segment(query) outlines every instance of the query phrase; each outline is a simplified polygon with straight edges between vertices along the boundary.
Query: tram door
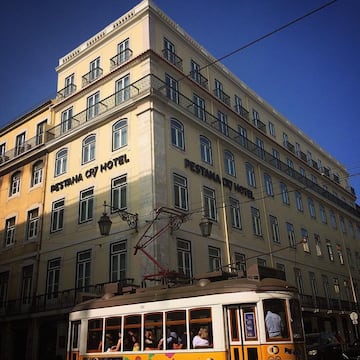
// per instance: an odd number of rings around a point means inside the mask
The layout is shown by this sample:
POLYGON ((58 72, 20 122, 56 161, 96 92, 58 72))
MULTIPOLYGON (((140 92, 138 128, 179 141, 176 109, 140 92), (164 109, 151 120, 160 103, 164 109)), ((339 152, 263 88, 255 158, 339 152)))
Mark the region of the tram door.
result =
POLYGON ((260 348, 260 343, 258 326, 256 306, 255 304, 247 304, 245 305, 232 305, 227 308, 229 345, 230 357, 231 360, 256 360, 261 359, 260 348))

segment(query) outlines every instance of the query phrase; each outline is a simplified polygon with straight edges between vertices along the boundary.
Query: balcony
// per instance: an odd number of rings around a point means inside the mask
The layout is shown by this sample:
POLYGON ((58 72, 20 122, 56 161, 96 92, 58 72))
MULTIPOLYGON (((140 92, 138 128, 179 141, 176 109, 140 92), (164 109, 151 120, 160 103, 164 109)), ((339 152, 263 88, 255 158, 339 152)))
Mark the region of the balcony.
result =
POLYGON ((307 157, 305 153, 301 151, 300 152, 300 156, 301 160, 305 161, 306 163, 307 161, 307 157))
POLYGON ((236 112, 244 118, 248 120, 249 120, 249 111, 240 105, 235 105, 234 108, 235 112, 236 112))
POLYGON ((86 74, 82 76, 82 87, 83 87, 93 82, 101 76, 102 76, 103 72, 103 69, 99 67, 92 70, 86 74))
POLYGON ((168 49, 164 49, 162 50, 163 56, 164 58, 171 63, 181 70, 183 69, 183 68, 182 64, 183 60, 173 52, 168 49))
POLYGON ((208 79, 201 74, 200 71, 196 71, 194 70, 190 72, 190 77, 199 84, 203 87, 207 89, 208 87, 208 79))
POLYGON ((348 301, 335 298, 329 298, 310 295, 300 294, 300 302, 302 307, 306 310, 311 310, 315 312, 319 311, 329 313, 327 312, 342 311, 352 311, 356 310, 356 306, 355 302, 348 301))
POLYGON ((214 88, 214 95, 227 105, 230 106, 230 96, 227 94, 222 90, 220 88, 216 88, 215 90, 214 88))
POLYGON ((258 119, 254 119, 253 122, 256 127, 261 131, 266 134, 267 130, 266 132, 266 124, 262 122, 258 119))
POLYGON ((132 57, 133 51, 130 49, 125 49, 125 50, 120 52, 116 55, 110 59, 110 70, 112 70, 121 65, 127 61, 132 57))
POLYGON ((319 170, 319 168, 317 162, 313 160, 311 160, 311 164, 314 169, 319 170))
POLYGON ((285 146, 290 152, 295 153, 295 148, 293 144, 287 141, 285 144, 285 146))
POLYGON ((57 98, 59 99, 63 99, 67 97, 73 95, 71 94, 75 93, 77 88, 75 84, 71 84, 62 89, 57 92, 57 98))

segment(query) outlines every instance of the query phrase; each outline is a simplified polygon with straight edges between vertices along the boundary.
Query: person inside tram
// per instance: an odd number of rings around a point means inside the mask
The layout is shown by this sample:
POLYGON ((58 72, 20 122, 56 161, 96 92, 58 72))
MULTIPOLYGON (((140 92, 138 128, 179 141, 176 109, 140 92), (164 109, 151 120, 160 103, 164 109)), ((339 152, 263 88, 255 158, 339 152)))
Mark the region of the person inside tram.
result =
POLYGON ((209 338, 208 329, 204 327, 201 327, 199 330, 198 334, 195 336, 194 337, 192 341, 193 347, 194 348, 208 348, 209 346, 209 338))
POLYGON ((146 331, 145 329, 145 335, 144 344, 145 350, 149 350, 157 348, 157 344, 153 335, 153 331, 151 329, 147 329, 146 331))
POLYGON ((104 350, 106 352, 111 351, 111 349, 114 343, 112 337, 110 333, 107 333, 105 337, 105 341, 104 350))
POLYGON ((116 345, 112 346, 110 351, 120 351, 121 347, 122 337, 122 335, 120 331, 118 334, 118 340, 116 345))
POLYGON ((269 309, 268 309, 266 314, 265 321, 266 327, 268 334, 269 337, 272 338, 281 337, 282 335, 283 326, 281 318, 277 313, 273 312, 269 309))

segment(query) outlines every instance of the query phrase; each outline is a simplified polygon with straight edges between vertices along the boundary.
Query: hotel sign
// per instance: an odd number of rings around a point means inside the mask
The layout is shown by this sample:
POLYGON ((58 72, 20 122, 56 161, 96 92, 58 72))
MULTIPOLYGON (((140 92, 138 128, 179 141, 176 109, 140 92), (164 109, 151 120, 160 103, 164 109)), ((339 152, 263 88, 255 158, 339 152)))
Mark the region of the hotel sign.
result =
POLYGON ((255 199, 251 190, 244 187, 236 183, 231 180, 224 177, 221 178, 220 175, 211 170, 208 169, 203 166, 196 163, 185 158, 184 162, 184 166, 191 171, 199 175, 209 179, 222 185, 232 191, 232 190, 241 194, 253 200, 255 199))
POLYGON ((77 174, 62 181, 55 184, 51 185, 51 192, 59 191, 74 184, 81 182, 85 178, 95 178, 99 172, 102 173, 122 165, 131 161, 128 159, 126 154, 120 156, 96 166, 89 169, 82 173, 77 174))

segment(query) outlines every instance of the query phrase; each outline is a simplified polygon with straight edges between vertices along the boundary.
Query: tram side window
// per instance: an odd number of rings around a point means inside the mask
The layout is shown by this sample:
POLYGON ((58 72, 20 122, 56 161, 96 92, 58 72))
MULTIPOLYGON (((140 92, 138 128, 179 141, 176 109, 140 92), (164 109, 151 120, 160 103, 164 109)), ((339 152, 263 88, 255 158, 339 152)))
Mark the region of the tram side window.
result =
POLYGON ((124 322, 123 346, 124 351, 136 351, 140 350, 142 345, 141 332, 141 315, 130 315, 125 317, 124 322))
POLYGON ((121 351, 122 337, 121 328, 122 318, 120 317, 110 317, 112 318, 107 318, 105 321, 105 334, 104 351, 121 351))
POLYGON ((268 299, 263 301, 264 312, 266 332, 267 338, 273 340, 287 338, 289 337, 289 333, 287 317, 286 310, 286 304, 285 300, 281 299, 268 299))
POLYGON ((102 350, 101 346, 102 342, 103 324, 103 320, 102 318, 100 319, 90 319, 88 322, 88 329, 87 348, 87 352, 93 352, 100 351, 102 350), (100 349, 99 347, 100 344, 100 349))
POLYGON ((145 329, 144 338, 144 350, 150 350, 157 349, 159 342, 162 343, 163 335, 163 315, 162 311, 157 313, 149 313, 144 315, 144 325, 145 329))
POLYGON ((78 349, 79 345, 79 336, 80 322, 78 321, 71 323, 71 337, 72 339, 71 344, 71 348, 74 349, 78 349))
POLYGON ((188 344, 189 340, 186 328, 186 310, 177 310, 173 311, 166 312, 166 341, 160 342, 160 348, 163 349, 165 344, 165 349, 186 349, 188 344))
POLYGON ((302 313, 299 301, 296 299, 290 299, 290 311, 291 315, 290 320, 291 318, 291 325, 294 341, 302 341, 304 337, 303 332, 302 322, 301 315, 302 313))
POLYGON ((206 348, 213 347, 213 342, 212 340, 213 336, 212 323, 211 308, 199 308, 190 310, 190 330, 192 334, 192 344, 191 342, 193 348, 206 348))

